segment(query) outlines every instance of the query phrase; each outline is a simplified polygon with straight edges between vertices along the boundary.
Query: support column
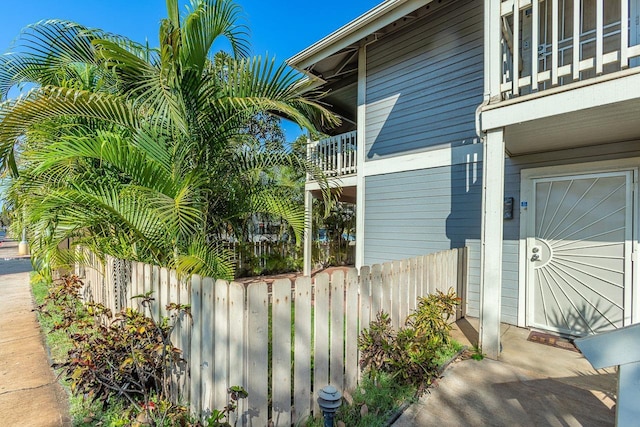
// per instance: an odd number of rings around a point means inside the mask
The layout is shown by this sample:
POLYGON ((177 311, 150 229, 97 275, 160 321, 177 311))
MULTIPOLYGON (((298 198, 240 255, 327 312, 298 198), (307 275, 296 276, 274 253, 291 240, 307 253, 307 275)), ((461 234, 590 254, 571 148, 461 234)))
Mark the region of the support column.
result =
POLYGON ((358 54, 358 76, 357 99, 357 160, 356 215, 356 244, 355 267, 359 270, 364 264, 364 248, 365 226, 364 216, 365 208, 365 185, 364 168, 366 144, 366 132, 365 128, 366 122, 366 45, 361 45, 358 54))
POLYGON ((305 189, 305 227, 304 236, 303 259, 303 276, 311 276, 312 266, 312 248, 313 236, 312 217, 313 197, 311 191, 305 189))
POLYGON ((483 155, 483 188, 481 242, 481 271, 480 294, 480 326, 479 343, 484 354, 491 359, 497 359, 500 352, 500 330, 502 271, 503 217, 504 193, 504 168, 505 148, 502 129, 488 131, 485 137, 483 155))

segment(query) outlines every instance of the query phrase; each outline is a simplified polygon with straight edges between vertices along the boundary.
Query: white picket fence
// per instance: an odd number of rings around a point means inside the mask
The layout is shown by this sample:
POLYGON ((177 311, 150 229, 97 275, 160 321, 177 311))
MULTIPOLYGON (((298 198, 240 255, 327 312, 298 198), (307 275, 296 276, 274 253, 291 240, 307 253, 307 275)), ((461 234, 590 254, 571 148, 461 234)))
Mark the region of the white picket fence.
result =
POLYGON ((205 415, 227 403, 227 387, 235 385, 244 385, 250 396, 239 404, 239 426, 265 426, 271 421, 274 426, 290 426, 319 413, 314 392, 330 383, 340 390, 354 390, 359 380, 357 337, 381 309, 389 313, 396 328, 415 307, 417 298, 439 290, 455 289, 461 297, 465 295, 467 272, 466 262, 467 250, 463 248, 370 267, 334 271, 332 275, 320 273, 313 278, 300 277, 293 283, 288 279, 276 280, 271 286, 265 283, 243 284, 193 276, 190 281, 179 280, 174 271, 139 263, 108 259, 105 265, 95 262, 85 269, 85 297, 102 303, 116 311, 126 306, 138 308, 131 296, 153 291, 155 299, 152 310, 155 317, 167 315, 165 305, 171 302, 191 305, 192 319, 180 318, 172 342, 184 351, 185 365, 174 375, 181 391, 180 399, 190 402, 192 412, 205 415))

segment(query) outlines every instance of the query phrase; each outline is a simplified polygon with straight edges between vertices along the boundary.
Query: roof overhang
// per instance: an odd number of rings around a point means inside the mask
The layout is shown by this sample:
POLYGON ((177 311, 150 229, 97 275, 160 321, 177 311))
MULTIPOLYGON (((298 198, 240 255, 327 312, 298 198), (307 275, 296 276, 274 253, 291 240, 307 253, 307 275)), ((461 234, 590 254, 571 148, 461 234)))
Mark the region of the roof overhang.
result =
POLYGON ((640 99, 632 88, 640 88, 640 68, 634 68, 554 88, 484 107, 481 114, 482 131, 504 128, 505 149, 510 156, 514 156, 612 143, 640 139, 640 127, 637 122, 640 115, 640 99))
POLYGON ((410 15, 422 7, 432 2, 432 0, 387 0, 309 47, 285 61, 291 66, 304 72, 318 62, 369 37, 374 38, 376 32, 404 17, 410 15))

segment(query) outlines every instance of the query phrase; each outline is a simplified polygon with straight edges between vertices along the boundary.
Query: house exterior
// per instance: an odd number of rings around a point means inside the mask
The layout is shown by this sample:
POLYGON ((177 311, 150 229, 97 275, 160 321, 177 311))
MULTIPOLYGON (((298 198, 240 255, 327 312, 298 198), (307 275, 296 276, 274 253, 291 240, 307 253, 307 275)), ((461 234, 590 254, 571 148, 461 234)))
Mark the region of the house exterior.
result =
MULTIPOLYGON (((343 186, 343 197, 357 202, 356 267, 405 258, 467 245, 470 257, 467 295, 463 295, 467 316, 480 317, 480 340, 484 352, 495 359, 500 351, 500 322, 576 336, 613 329, 640 322, 638 259, 638 177, 640 154, 640 0, 576 0, 572 1, 490 0, 388 0, 288 60, 289 64, 307 74, 325 94, 324 100, 344 119, 340 129, 326 130, 333 138, 309 144, 309 154, 332 175, 331 184, 343 186)), ((308 210, 319 185, 311 180, 306 185, 308 210)))

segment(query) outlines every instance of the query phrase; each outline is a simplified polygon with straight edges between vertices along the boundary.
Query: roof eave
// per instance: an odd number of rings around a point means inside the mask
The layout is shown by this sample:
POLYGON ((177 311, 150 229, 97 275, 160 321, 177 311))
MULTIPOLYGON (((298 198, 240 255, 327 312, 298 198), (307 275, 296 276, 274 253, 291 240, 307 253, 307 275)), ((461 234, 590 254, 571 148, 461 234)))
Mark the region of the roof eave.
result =
POLYGON ((432 1, 433 0, 387 0, 299 53, 285 61, 292 67, 302 71, 308 68, 319 61, 373 34, 378 30, 409 14, 432 1))

